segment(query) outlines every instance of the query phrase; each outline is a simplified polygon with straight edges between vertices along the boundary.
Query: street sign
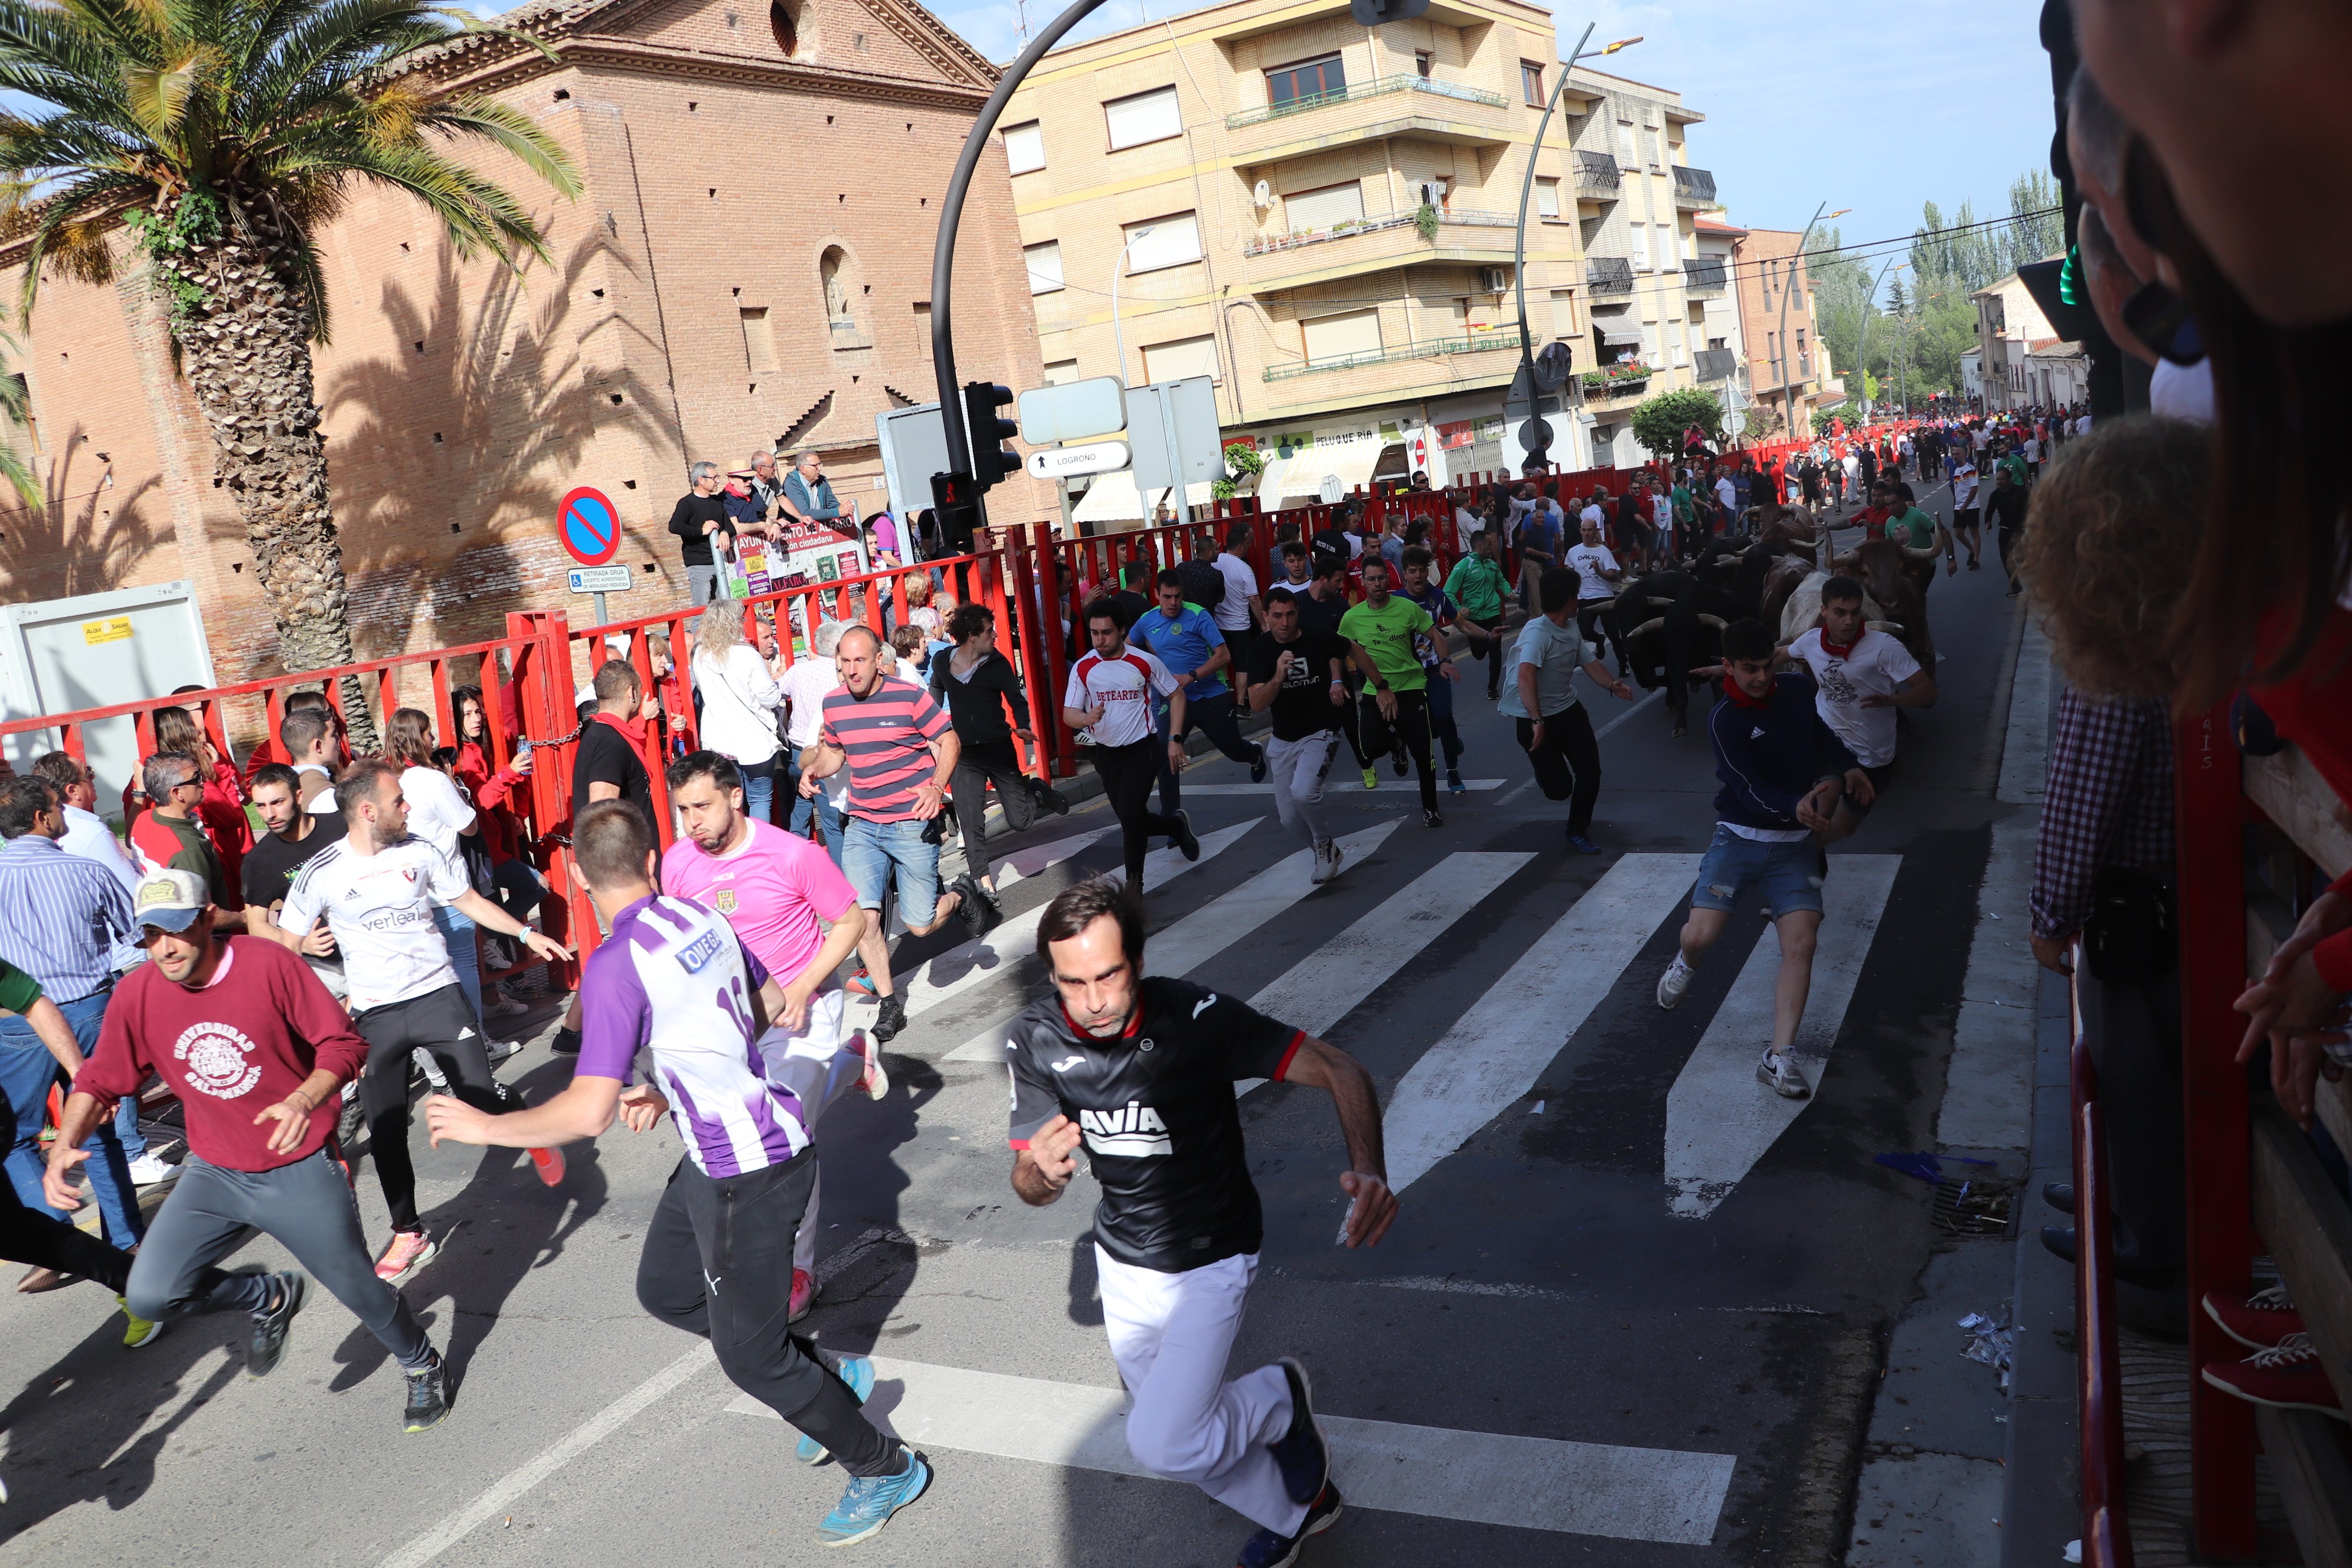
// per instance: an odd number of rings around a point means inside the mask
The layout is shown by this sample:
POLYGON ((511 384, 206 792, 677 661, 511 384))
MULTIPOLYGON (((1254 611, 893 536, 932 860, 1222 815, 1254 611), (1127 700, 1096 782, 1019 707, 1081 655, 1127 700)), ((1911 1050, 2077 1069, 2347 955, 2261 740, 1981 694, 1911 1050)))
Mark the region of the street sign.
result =
POLYGON ((1223 443, 1212 377, 1202 375, 1127 389, 1127 426, 1136 486, 1142 493, 1177 487, 1171 505, 1181 509, 1189 484, 1209 484, 1226 476, 1223 443))
POLYGON ((1318 492, 1318 500, 1325 505, 1336 505, 1346 498, 1346 487, 1337 475, 1326 475, 1321 481, 1318 492))
POLYGON ((633 586, 633 575, 629 566, 624 564, 570 569, 568 575, 570 591, 576 593, 599 593, 628 591, 633 586))
POLYGON ((1023 440, 1033 447, 1083 441, 1118 434, 1128 426, 1128 414, 1122 396, 1123 384, 1118 376, 1103 376, 1022 392, 1018 401, 1018 419, 1023 440))
POLYGON ((948 453, 945 426, 936 401, 878 412, 875 417, 890 507, 901 522, 900 539, 904 544, 916 514, 931 506, 930 477, 948 468, 948 453))
POLYGON ((566 494, 559 508, 559 540, 564 549, 581 567, 604 566, 617 552, 622 539, 617 510, 608 497, 593 488, 581 487, 566 494))
POLYGON ((1130 453, 1127 443, 1116 440, 1031 451, 1026 462, 1031 475, 1042 479, 1057 479, 1118 470, 1128 468, 1130 453))

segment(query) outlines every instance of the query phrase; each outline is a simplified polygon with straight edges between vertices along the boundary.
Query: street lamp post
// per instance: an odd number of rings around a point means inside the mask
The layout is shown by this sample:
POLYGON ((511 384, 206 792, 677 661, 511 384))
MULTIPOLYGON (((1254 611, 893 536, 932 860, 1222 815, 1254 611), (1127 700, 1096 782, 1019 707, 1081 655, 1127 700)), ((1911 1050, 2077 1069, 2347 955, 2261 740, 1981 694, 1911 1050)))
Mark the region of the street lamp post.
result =
MULTIPOLYGON (((1791 439, 1797 435, 1793 420, 1793 400, 1788 371, 1790 363, 1786 325, 1789 299, 1796 268, 1802 265, 1813 228, 1823 219, 1826 201, 1820 205, 1801 234, 1800 243, 1792 256, 1790 272, 1782 278, 1782 294, 1777 347, 1772 358, 1780 385, 1783 416, 1791 439)), ((1837 213, 1826 215, 1831 217, 1844 216, 1852 209, 1840 209, 1837 213)))
POLYGON ((1129 238, 1115 261, 1111 282, 1111 307, 1114 321, 1117 374, 1124 383, 1126 372, 1123 334, 1118 308, 1118 287, 1128 256, 1134 244, 1147 237, 1155 231, 1157 225, 1141 227, 1129 238))
POLYGON ((1867 426, 1872 407, 1868 389, 1870 378, 1866 359, 1867 331, 1873 306, 1889 271, 1907 268, 1907 262, 1896 261, 1890 258, 1863 304, 1861 331, 1857 349, 1857 368, 1862 377, 1863 390, 1863 426, 1867 426))

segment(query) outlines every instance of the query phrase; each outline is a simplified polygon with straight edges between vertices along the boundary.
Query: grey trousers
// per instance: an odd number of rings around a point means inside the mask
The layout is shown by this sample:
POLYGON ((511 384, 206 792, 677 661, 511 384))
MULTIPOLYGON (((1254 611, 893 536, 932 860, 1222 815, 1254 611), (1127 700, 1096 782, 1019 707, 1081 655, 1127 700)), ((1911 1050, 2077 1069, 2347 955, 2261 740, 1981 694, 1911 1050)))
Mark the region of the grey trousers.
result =
POLYGON ((1276 808, 1283 826, 1311 847, 1328 840, 1331 836, 1324 805, 1324 781, 1343 736, 1334 728, 1299 741, 1285 741, 1270 738, 1265 742, 1271 781, 1275 784, 1276 808))
POLYGON ((267 1172, 245 1172, 214 1165, 193 1152, 182 1163, 182 1173, 134 1258, 125 1295, 132 1314, 152 1320, 236 1310, 257 1312, 267 1304, 270 1289, 266 1274, 224 1272, 214 1264, 238 1243, 247 1226, 263 1231, 280 1242, 310 1275, 353 1312, 406 1370, 427 1368, 436 1359, 425 1331, 396 1289, 376 1276, 352 1194, 341 1172, 323 1149, 305 1159, 267 1172))
POLYGON ((716 588, 718 569, 715 563, 688 563, 685 565, 689 583, 691 605, 698 608, 707 605, 710 602, 716 588))

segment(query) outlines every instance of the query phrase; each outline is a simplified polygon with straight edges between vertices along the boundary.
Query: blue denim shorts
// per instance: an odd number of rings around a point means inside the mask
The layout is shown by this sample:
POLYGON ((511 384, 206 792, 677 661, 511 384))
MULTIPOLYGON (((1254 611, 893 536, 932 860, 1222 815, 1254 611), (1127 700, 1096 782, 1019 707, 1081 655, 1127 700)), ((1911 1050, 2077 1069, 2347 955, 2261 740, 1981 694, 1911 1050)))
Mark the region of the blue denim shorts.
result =
POLYGON ((899 910, 909 925, 929 923, 939 900, 939 845, 924 842, 925 822, 912 821, 881 824, 851 815, 847 819, 841 858, 841 870, 852 885, 861 908, 880 910, 895 874, 899 910))
POLYGON ((1703 858, 1692 901, 1695 908, 1730 912, 1747 889, 1760 883, 1765 903, 1775 918, 1799 910, 1823 911, 1818 845, 1811 836, 1793 842, 1769 842, 1747 838, 1720 822, 1703 858))

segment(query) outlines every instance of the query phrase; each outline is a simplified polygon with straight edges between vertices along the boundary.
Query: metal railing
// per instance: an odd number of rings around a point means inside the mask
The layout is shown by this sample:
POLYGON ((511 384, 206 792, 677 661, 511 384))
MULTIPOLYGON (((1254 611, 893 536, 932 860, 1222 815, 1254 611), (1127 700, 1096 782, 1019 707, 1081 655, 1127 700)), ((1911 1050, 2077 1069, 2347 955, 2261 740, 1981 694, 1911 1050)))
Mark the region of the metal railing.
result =
POLYGON ((1622 257, 1588 257, 1585 263, 1585 274, 1588 286, 1595 295, 1629 295, 1633 292, 1634 284, 1631 258, 1622 257))
POLYGON ((1621 188, 1621 174, 1613 154, 1579 150, 1575 154, 1575 185, 1579 195, 1612 195, 1621 188))
POLYGON ((1634 363, 1610 366, 1582 374, 1581 382, 1588 392, 1604 396, 1613 396, 1642 390, 1654 374, 1654 368, 1643 363, 1634 363))
MULTIPOLYGON (((1253 257, 1414 225, 1421 208, 1407 211, 1372 215, 1318 228, 1294 230, 1279 235, 1260 235, 1244 243, 1244 257, 1253 257)), ((1476 210, 1436 208, 1438 226, 1478 226, 1509 228, 1516 227, 1516 215, 1476 210)))
POLYGON ((1396 92, 1409 91, 1502 108, 1506 100, 1501 95, 1463 84, 1411 74, 1381 77, 1320 93, 1301 96, 1286 102, 1227 115, 1227 129, 1238 130, 1339 103, 1396 92))
POLYGON ((1675 188, 1675 197, 1677 206, 1711 207, 1717 205, 1717 188, 1715 177, 1710 171, 1679 165, 1672 168, 1675 188))
POLYGON ((1727 271, 1725 258, 1717 257, 1685 258, 1683 264, 1686 292, 1720 291, 1727 286, 1727 271))
POLYGON ((1496 331, 1487 335, 1413 341, 1372 351, 1312 362, 1265 367, 1261 379, 1269 383, 1305 375, 1375 364, 1457 354, 1508 350, 1516 352, 1519 345, 1515 329, 1496 331))

